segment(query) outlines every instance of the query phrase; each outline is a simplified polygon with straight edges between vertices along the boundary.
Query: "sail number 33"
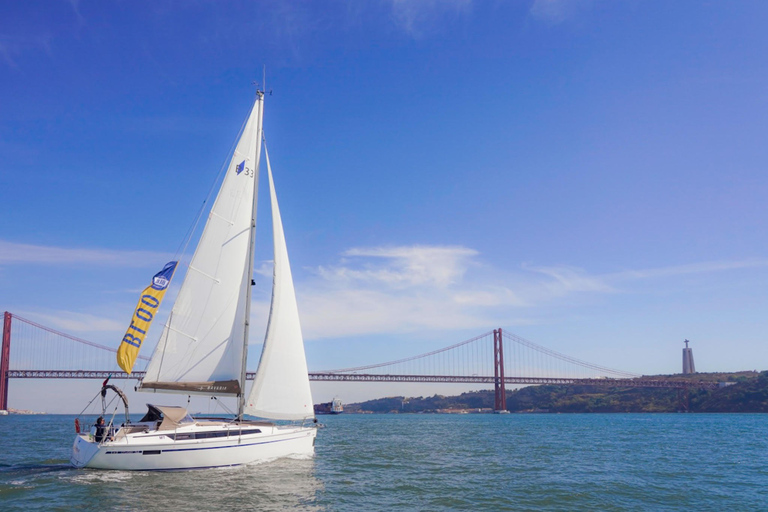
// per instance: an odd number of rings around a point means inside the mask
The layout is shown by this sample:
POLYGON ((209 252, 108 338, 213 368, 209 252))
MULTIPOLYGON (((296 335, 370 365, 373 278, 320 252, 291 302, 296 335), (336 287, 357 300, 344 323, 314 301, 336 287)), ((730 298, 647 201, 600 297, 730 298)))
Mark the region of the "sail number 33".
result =
POLYGON ((236 174, 239 175, 242 173, 246 176, 250 177, 254 177, 254 170, 245 166, 245 159, 244 161, 237 165, 235 169, 236 169, 236 174))

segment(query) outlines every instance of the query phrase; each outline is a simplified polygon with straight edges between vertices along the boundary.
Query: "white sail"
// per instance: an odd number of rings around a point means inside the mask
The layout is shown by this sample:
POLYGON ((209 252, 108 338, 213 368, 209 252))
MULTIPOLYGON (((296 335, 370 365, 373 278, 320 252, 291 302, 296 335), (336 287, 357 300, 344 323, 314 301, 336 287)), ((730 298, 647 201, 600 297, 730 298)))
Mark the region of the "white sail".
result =
POLYGON ((255 102, 237 145, 177 298, 150 362, 140 389, 147 390, 179 391, 186 394, 237 395, 242 392, 241 376, 243 365, 248 289, 252 280, 249 272, 252 253, 249 246, 252 226, 255 222, 255 210, 261 142, 263 103, 260 95, 255 102))
POLYGON ((266 336, 255 380, 246 404, 245 413, 264 418, 288 420, 298 420, 314 417, 314 412, 298 310, 283 228, 276 195, 272 173, 267 150, 265 145, 265 152, 270 190, 274 245, 274 266, 272 300, 266 336))

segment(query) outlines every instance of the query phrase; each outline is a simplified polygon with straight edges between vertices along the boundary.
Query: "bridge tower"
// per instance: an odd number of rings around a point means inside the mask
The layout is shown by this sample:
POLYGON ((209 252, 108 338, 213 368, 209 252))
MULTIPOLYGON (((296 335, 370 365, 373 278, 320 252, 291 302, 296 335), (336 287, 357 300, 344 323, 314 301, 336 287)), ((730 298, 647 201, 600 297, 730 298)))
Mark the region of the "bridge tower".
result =
POLYGON ((0 411, 8 411, 8 391, 9 377, 8 375, 9 369, 11 329, 12 314, 6 311, 4 314, 4 319, 2 341, 2 347, 0 350, 0 411))
POLYGON ((495 395, 494 412, 507 412, 504 369, 503 345, 502 334, 502 328, 494 329, 494 373, 495 395))

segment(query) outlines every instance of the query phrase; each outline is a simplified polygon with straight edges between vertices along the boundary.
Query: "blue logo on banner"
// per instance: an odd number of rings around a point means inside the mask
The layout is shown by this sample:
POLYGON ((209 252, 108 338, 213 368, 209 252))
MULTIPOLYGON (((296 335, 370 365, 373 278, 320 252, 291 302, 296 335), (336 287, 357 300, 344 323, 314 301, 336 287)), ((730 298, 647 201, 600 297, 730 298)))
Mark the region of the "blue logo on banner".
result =
POLYGON ((236 166, 236 174, 238 175, 244 170, 245 166, 245 160, 236 166))
POLYGON ((167 288, 170 282, 170 280, 175 270, 177 263, 176 261, 172 261, 165 265, 163 269, 153 277, 151 288, 158 290, 163 290, 167 288))

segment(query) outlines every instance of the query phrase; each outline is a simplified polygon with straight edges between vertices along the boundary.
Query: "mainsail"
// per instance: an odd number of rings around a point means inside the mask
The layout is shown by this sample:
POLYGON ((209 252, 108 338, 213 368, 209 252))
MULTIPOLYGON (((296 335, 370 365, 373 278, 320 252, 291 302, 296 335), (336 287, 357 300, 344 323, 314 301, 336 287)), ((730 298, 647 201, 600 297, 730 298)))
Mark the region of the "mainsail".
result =
POLYGON ((268 326, 260 360, 254 383, 244 409, 245 413, 264 418, 287 420, 300 420, 315 416, 314 412, 298 310, 283 228, 276 195, 268 153, 265 145, 265 152, 270 190, 274 246, 274 268, 272 298, 268 326))
POLYGON ((245 330, 248 296, 248 288, 251 284, 250 264, 252 260, 251 231, 255 224, 255 198, 257 194, 262 128, 263 101, 261 93, 256 100, 243 130, 176 300, 149 364, 140 389, 146 391, 160 390, 182 392, 186 394, 239 395, 242 391, 241 381, 244 362, 245 330))

